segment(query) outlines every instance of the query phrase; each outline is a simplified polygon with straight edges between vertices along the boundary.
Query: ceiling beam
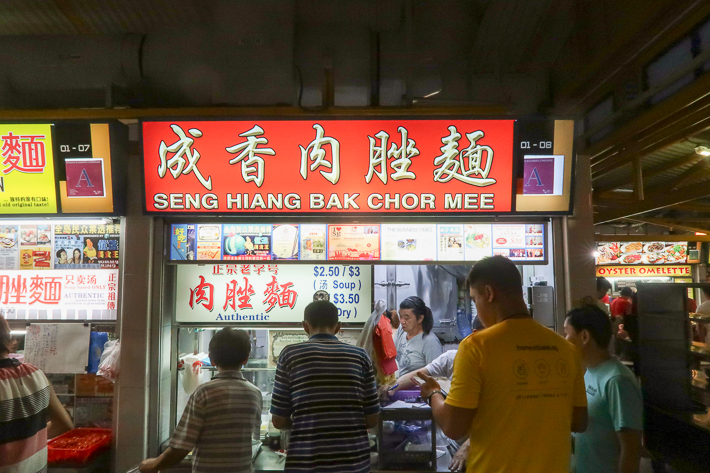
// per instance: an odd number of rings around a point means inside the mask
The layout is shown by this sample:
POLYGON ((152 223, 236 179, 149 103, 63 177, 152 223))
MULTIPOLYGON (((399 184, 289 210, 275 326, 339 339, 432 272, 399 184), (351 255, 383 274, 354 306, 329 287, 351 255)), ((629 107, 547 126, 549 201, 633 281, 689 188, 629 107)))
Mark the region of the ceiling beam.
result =
POLYGON ((637 218, 627 218, 626 220, 642 223, 650 224, 658 226, 666 227, 671 229, 687 231, 697 233, 695 232, 706 233, 710 232, 710 226, 704 228, 700 228, 681 224, 672 220, 670 220, 659 218, 649 218, 639 217, 637 218))
POLYGON ((693 179, 704 175, 706 170, 710 164, 707 159, 704 159, 699 161, 676 177, 671 180, 672 181, 662 183, 652 189, 648 189, 648 193, 650 196, 661 193, 666 193, 675 189, 681 186, 685 183, 693 179))
POLYGON ((651 211, 669 207, 705 197, 710 197, 710 186, 698 186, 686 190, 669 192, 662 194, 650 197, 643 201, 632 204, 628 204, 620 208, 608 211, 598 212, 595 216, 595 224, 601 224, 646 213, 651 211))
POLYGON ((592 168, 593 180, 603 175, 613 172, 619 167, 630 162, 637 156, 644 156, 671 145, 687 139, 693 135, 710 128, 710 103, 702 109, 668 125, 648 136, 641 138, 637 141, 624 144, 626 148, 607 159, 593 161, 592 168))
POLYGON ((650 136, 674 120, 681 119, 689 114, 705 108, 710 102, 710 75, 704 74, 669 98, 656 104, 651 108, 623 124, 599 142, 588 146, 583 143, 579 143, 585 154, 589 154, 593 160, 602 159, 604 155, 615 154, 624 149, 629 144, 640 140, 644 137, 650 136))
POLYGON ((692 203, 685 203, 672 206, 672 209, 697 212, 706 212, 710 213, 710 204, 692 203))
POLYGON ((595 242, 654 242, 658 241, 671 242, 710 242, 710 235, 696 235, 692 234, 670 235, 661 234, 659 235, 629 235, 617 234, 609 235, 595 234, 595 242))
MULTIPOLYGON (((643 175, 644 179, 649 179, 672 169, 686 165, 695 162, 701 158, 701 157, 694 152, 688 155, 649 169, 643 169, 643 175)), ((595 186, 595 195, 597 192, 600 194, 617 188, 626 186, 634 183, 634 177, 629 178, 610 186, 595 186)))

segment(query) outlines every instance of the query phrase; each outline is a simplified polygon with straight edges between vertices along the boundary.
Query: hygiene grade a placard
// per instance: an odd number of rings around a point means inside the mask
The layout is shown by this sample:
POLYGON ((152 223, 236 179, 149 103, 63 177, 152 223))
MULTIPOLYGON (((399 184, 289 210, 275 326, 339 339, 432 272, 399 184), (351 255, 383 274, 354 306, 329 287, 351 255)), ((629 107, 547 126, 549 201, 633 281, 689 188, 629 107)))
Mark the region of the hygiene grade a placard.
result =
POLYGON ((245 264, 219 264, 202 266, 182 265, 178 267, 176 309, 176 322, 223 323, 237 323, 302 322, 305 307, 312 301, 314 293, 321 290, 329 293, 330 299, 338 308, 340 321, 348 323, 365 322, 370 314, 372 286, 372 270, 370 266, 341 264, 289 265, 270 264, 265 262, 245 264))

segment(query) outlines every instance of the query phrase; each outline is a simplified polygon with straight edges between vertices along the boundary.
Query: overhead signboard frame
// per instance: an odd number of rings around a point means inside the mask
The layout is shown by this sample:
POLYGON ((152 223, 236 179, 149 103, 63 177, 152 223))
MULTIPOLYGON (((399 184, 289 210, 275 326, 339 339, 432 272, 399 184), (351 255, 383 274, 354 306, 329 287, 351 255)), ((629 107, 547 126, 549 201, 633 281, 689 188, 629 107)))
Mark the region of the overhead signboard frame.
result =
POLYGON ((115 120, 101 121, 58 121, 15 121, 0 123, 0 210, 0 217, 5 218, 75 216, 87 215, 98 216, 125 216, 126 201, 128 131, 126 126, 115 120))
POLYGON ((406 215, 565 215, 571 212, 573 160, 573 120, 528 120, 458 117, 314 117, 280 118, 255 116, 236 120, 166 119, 145 120, 141 122, 144 192, 143 200, 145 213, 156 215, 236 215, 367 216, 375 219, 406 215), (554 193, 550 195, 528 193, 523 180, 525 157, 558 156, 562 164, 537 174, 527 187, 538 184, 554 193), (545 124, 537 127, 521 126, 523 122, 545 124), (541 182, 547 178, 553 179, 549 185, 541 182))

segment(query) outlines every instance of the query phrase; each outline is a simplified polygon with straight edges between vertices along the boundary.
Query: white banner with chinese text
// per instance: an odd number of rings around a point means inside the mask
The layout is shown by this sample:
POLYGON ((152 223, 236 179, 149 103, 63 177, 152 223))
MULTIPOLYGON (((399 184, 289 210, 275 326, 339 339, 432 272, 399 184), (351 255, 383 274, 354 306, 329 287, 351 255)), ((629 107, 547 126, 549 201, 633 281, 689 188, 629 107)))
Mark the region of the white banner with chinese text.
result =
POLYGON ((8 318, 51 319, 74 319, 83 320, 115 318, 118 288, 118 269, 98 269, 96 270, 74 270, 70 271, 56 270, 32 271, 28 270, 16 271, 1 271, 0 276, 0 312, 8 318))
POLYGON ((191 265, 178 266, 176 304, 176 321, 181 322, 224 322, 231 323, 302 322, 305 307, 312 301, 315 291, 326 291, 338 309, 340 321, 350 323, 365 322, 370 314, 372 274, 371 266, 351 265, 222 264, 201 266, 191 265))

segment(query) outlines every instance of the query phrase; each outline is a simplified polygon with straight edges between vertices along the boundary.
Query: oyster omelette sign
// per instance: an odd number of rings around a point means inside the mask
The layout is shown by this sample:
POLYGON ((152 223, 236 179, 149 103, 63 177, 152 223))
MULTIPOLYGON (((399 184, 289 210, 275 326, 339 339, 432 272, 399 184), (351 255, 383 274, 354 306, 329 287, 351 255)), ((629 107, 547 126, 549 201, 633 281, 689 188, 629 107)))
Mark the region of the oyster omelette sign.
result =
POLYGON ((511 212, 513 208, 513 156, 514 120, 265 120, 245 121, 147 121, 142 124, 146 208, 147 212, 198 213, 370 213, 374 212, 399 213, 511 212))

